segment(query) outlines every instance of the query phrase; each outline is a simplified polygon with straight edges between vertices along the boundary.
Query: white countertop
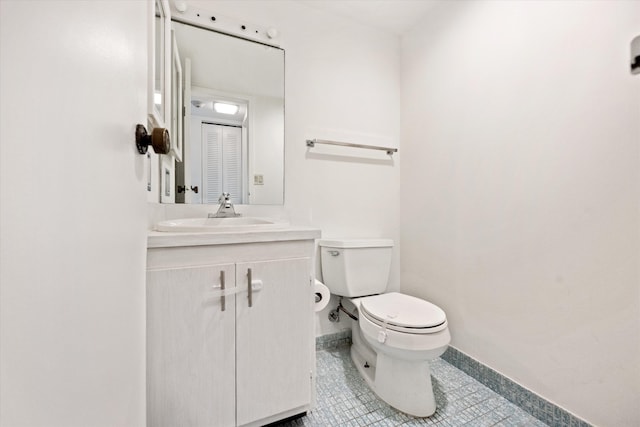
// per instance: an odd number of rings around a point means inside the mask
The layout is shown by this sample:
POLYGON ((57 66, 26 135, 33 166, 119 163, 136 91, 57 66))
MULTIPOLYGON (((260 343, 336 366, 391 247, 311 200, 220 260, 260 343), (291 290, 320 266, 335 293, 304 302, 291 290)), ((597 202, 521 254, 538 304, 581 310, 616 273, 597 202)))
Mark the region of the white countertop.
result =
POLYGON ((321 231, 317 228, 302 226, 285 226, 281 227, 260 230, 242 231, 212 232, 167 232, 149 231, 147 241, 147 248, 159 248, 193 246, 222 245, 229 244, 304 240, 316 239, 321 237, 321 231))

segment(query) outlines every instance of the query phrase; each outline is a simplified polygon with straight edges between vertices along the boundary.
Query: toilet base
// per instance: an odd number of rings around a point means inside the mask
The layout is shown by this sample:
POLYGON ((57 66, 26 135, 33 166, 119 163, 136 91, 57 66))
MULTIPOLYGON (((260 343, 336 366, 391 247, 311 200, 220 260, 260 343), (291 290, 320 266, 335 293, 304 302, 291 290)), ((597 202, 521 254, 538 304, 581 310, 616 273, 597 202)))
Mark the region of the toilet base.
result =
POLYGON ((384 354, 371 352, 370 355, 375 354, 376 361, 367 360, 358 350, 358 346, 351 345, 351 357, 359 372, 367 384, 374 392, 380 398, 391 406, 400 411, 416 417, 428 417, 435 413, 436 405, 431 380, 430 369, 428 361, 414 362, 391 358, 384 354))

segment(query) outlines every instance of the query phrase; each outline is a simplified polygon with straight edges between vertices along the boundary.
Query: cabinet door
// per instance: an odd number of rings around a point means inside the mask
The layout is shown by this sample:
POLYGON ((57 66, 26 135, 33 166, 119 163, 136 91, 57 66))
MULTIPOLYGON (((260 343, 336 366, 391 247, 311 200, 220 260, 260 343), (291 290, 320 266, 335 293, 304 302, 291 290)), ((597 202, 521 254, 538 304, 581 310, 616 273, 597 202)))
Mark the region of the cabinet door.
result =
POLYGON ((233 264, 201 267, 153 270, 147 271, 147 415, 148 425, 153 427, 164 426, 218 426, 223 427, 235 425, 235 296, 225 296, 225 311, 222 310, 222 300, 219 289, 221 282, 221 271, 225 274, 226 289, 232 289, 235 285, 235 272, 233 264))
POLYGON ((293 259, 236 264, 236 282, 239 287, 248 287, 247 271, 251 269, 253 283, 262 282, 262 288, 253 292, 251 308, 246 292, 238 293, 236 302, 237 394, 237 421, 239 426, 306 405, 310 404, 311 384, 310 376, 312 364, 310 347, 313 339, 312 327, 313 313, 309 258, 293 259))

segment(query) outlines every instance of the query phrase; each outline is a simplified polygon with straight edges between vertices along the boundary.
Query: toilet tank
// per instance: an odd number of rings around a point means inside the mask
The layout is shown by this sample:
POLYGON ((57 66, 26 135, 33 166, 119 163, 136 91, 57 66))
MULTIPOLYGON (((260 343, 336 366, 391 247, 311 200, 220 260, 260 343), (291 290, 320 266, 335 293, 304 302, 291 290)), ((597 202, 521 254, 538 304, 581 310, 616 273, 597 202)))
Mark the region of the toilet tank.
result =
POLYGON ((319 243, 322 275, 324 284, 328 287, 332 294, 347 297, 357 297, 383 293, 386 289, 389 276, 392 255, 393 241, 389 239, 321 239, 319 243))

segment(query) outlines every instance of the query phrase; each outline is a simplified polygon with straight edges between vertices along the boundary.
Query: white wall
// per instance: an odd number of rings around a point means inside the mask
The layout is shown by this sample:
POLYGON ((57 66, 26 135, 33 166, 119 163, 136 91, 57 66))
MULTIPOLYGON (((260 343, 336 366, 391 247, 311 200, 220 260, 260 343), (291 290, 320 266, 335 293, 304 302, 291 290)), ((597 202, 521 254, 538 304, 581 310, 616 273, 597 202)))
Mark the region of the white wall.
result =
POLYGON ((598 426, 634 426, 640 424, 640 292, 640 77, 629 73, 629 42, 640 33, 640 1, 612 1, 480 2, 444 2, 403 39, 402 88, 402 290, 432 300, 447 311, 454 346, 598 426))
POLYGON ((0 6, 0 401, 0 425, 8 427, 137 426, 145 426, 144 287, 146 208, 144 157, 137 153, 134 142, 135 123, 146 123, 147 39, 146 27, 147 3, 139 1, 1 1, 0 6))
MULTIPOLYGON (((229 17, 246 20, 266 27, 273 26, 279 30, 281 47, 286 50, 285 81, 285 211, 269 213, 288 217, 293 224, 318 226, 325 237, 389 237, 397 242, 390 288, 399 288, 399 154, 391 160, 385 153, 323 146, 308 151, 304 140, 311 138, 333 138, 362 143, 397 146, 399 137, 400 76, 399 37, 289 1, 224 1, 188 1, 189 5, 210 10, 229 17)), ((151 220, 167 216, 201 214, 202 207, 172 206, 152 207, 151 220)), ((318 336, 348 327, 349 323, 331 324, 326 320, 328 308, 318 315, 318 336)), ((265 212, 263 207, 242 206, 240 212, 265 212)))

